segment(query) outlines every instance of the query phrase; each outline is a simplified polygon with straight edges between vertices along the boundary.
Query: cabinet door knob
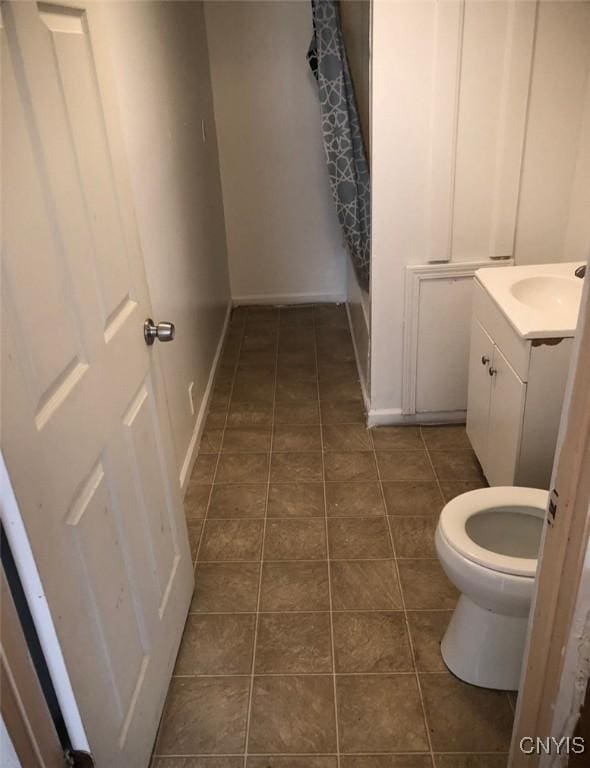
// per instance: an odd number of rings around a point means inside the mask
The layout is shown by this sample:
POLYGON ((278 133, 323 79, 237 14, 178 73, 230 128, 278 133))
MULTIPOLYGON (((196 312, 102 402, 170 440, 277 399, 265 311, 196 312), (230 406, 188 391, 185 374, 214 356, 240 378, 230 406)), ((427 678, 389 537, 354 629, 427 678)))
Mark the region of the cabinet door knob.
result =
POLYGON ((490 366, 488 373, 489 371, 489 375, 492 376, 496 375, 497 371, 498 370, 490 366))
POLYGON ((486 365, 490 362, 490 358, 488 356, 484 355, 481 357, 481 361, 482 365, 486 365))

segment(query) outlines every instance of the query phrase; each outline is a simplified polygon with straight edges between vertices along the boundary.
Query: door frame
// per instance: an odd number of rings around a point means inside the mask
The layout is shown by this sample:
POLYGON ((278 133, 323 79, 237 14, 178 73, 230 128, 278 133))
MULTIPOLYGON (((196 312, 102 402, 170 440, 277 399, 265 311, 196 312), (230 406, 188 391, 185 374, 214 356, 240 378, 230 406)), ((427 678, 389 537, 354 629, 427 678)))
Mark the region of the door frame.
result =
POLYGON ((24 634, 3 568, 0 568, 1 616, 0 659, 0 709, 5 726, 21 765, 32 768, 64 768, 64 753, 32 661, 24 634))
POLYGON ((50 609, 31 548, 30 544, 12 487, 3 456, 0 451, 0 516, 35 626, 73 749, 89 752, 90 748, 52 618, 50 609))
POLYGON ((577 647, 580 629, 586 623, 590 593, 590 569, 587 563, 587 552, 590 539, 590 389, 590 259, 581 304, 553 471, 551 501, 556 505, 552 522, 545 526, 534 593, 509 760, 509 768, 546 767, 565 764, 555 755, 525 755, 518 747, 524 737, 572 736, 585 695, 588 667, 577 647))

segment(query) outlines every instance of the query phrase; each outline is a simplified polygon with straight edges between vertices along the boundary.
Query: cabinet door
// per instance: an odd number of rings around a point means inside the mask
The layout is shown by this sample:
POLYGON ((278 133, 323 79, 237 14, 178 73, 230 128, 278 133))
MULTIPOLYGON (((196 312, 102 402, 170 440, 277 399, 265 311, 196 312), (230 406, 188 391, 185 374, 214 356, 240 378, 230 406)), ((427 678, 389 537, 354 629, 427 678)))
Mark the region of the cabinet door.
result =
POLYGON ((494 346, 491 338, 477 320, 473 318, 472 322, 469 366, 467 420, 466 429, 474 450, 481 464, 484 468, 487 462, 488 438, 488 424, 490 404, 491 380, 489 373, 489 368, 492 362, 494 346))
POLYGON ((493 486, 514 485, 521 440, 526 387, 497 347, 495 346, 490 370, 491 390, 488 431, 487 458, 485 472, 489 484, 493 486))

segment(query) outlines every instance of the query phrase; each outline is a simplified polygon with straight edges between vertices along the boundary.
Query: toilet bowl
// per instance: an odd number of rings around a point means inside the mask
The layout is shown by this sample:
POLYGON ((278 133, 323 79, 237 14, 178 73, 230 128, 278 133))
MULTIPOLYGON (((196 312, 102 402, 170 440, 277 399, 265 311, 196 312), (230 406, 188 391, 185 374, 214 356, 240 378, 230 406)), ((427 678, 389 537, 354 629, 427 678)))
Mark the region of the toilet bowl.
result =
POLYGON ((548 496, 547 490, 515 487, 494 487, 470 491, 451 500, 442 510, 435 536, 436 550, 443 569, 461 595, 441 644, 442 656, 449 670, 462 680, 481 687, 515 691, 519 684, 526 632, 548 496))

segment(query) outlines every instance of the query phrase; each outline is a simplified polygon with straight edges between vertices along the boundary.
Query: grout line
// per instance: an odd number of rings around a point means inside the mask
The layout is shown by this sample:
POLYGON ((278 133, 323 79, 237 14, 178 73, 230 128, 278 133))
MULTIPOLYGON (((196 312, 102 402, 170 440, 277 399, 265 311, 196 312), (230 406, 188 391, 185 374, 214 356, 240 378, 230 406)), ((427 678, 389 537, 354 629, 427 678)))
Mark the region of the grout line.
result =
MULTIPOLYGON (((302 614, 300 615, 315 614, 329 614, 329 609, 308 609, 290 610, 286 609, 284 610, 260 610, 259 613, 265 615, 302 614)), ((364 608, 342 609, 333 608, 333 613, 403 613, 403 608, 364 608)), ((244 611, 234 610, 224 611, 194 611, 188 612, 192 615, 232 615, 240 616, 255 615, 256 610, 244 611)), ((411 608, 406 610, 410 613, 452 613, 453 609, 439 608, 411 608)), ((393 562, 391 560, 382 562, 393 562)))
MULTIPOLYGON (((340 740, 338 714, 336 672, 336 660, 334 636, 333 608, 331 574, 331 558, 329 537, 328 512, 326 486, 324 441, 324 434, 321 411, 319 406, 320 432, 322 483, 324 503, 325 539, 327 565, 329 608, 330 638, 331 645, 332 665, 333 692, 337 766, 340 768, 341 763, 340 756, 340 740)), ((313 325, 315 360, 317 375, 318 402, 320 399, 319 371, 315 314, 314 309, 313 320, 313 325)))
MULTIPOLYGON (((387 516, 387 528, 389 535, 390 543, 393 553, 393 562, 398 583, 398 587, 401 601, 408 641, 418 693, 423 716, 424 726, 427 741, 432 765, 435 766, 434 753, 421 684, 417 666, 416 655, 408 618, 408 613, 405 601, 396 553, 395 543, 389 520, 387 516)), ((374 455, 374 459, 377 469, 383 504, 387 511, 387 507, 379 466, 376 455, 374 455)))
POLYGON ((270 438, 265 510, 262 534, 259 575, 252 654, 250 681, 246 726, 244 737, 244 768, 247 766, 252 707, 257 645, 260 617, 261 592, 262 586, 265 542, 271 479, 272 451, 274 436, 274 418, 276 406, 276 393, 278 369, 278 352, 280 311, 277 320, 277 331, 275 343, 275 353, 272 410, 271 415, 270 438))
MULTIPOLYGON (((214 486, 212 481, 208 497, 204 516, 200 520, 201 524, 201 528, 193 563, 193 580, 195 583, 196 570, 202 543, 204 539, 206 526, 206 522, 214 486)), ((156 734, 152 756, 156 753, 161 735, 162 726, 168 709, 169 701, 169 691, 168 689, 160 720, 156 734)), ((221 362, 231 325, 231 315, 227 328, 223 346, 220 357, 221 362)), ((230 393, 230 401, 236 374, 237 364, 234 367, 234 372, 231 380, 230 393)), ((226 410, 224 425, 221 429, 223 443, 223 433, 229 412, 229 401, 226 410)), ((219 452, 215 465, 215 469, 213 475, 213 482, 215 477, 221 454, 219 452)), ((244 328, 242 328, 238 348, 238 358, 244 333, 244 328)), ((187 617, 191 614, 190 605, 187 617)), ((205 419, 205 424, 209 414, 209 411, 205 419)), ((214 379, 213 386, 213 390, 216 383, 214 379)), ((175 678, 174 673, 171 678, 175 678)), ((196 453, 198 458, 199 452, 196 453)))
MULTIPOLYGON (((326 672, 257 672, 254 676, 258 678, 263 677, 315 677, 332 677, 387 677, 400 676, 404 677, 415 676, 415 672, 412 668, 407 670, 382 672, 358 671, 326 672)), ((177 674, 172 676, 173 679, 190 679, 197 678, 201 679, 238 678, 252 678, 252 672, 244 672, 242 673, 211 673, 177 674)), ((438 670, 436 671, 425 671, 418 673, 423 676, 430 676, 434 675, 447 677, 451 674, 446 670, 438 670)))
MULTIPOLYGON (((162 760, 172 759, 176 760, 186 758, 212 758, 243 757, 243 753, 171 753, 166 755, 158 754, 153 757, 162 760)), ((259 752, 255 753, 250 753, 250 757, 285 757, 289 758, 302 757, 309 757, 313 758, 322 757, 334 757, 338 754, 334 752, 297 752, 293 753, 267 752, 266 753, 259 752)), ((421 751, 411 752, 407 751, 389 752, 347 752, 342 754, 353 757, 360 756, 380 757, 401 756, 429 756, 428 751, 421 751)), ((493 756, 508 757, 508 752, 464 752, 436 751, 436 755, 469 756, 493 756)))
POLYGON ((419 426, 419 430, 420 438, 422 442, 436 482, 443 505, 446 504, 445 497, 442 488, 441 482, 439 478, 433 462, 430 453, 428 446, 423 434, 422 428, 423 427, 419 426))

